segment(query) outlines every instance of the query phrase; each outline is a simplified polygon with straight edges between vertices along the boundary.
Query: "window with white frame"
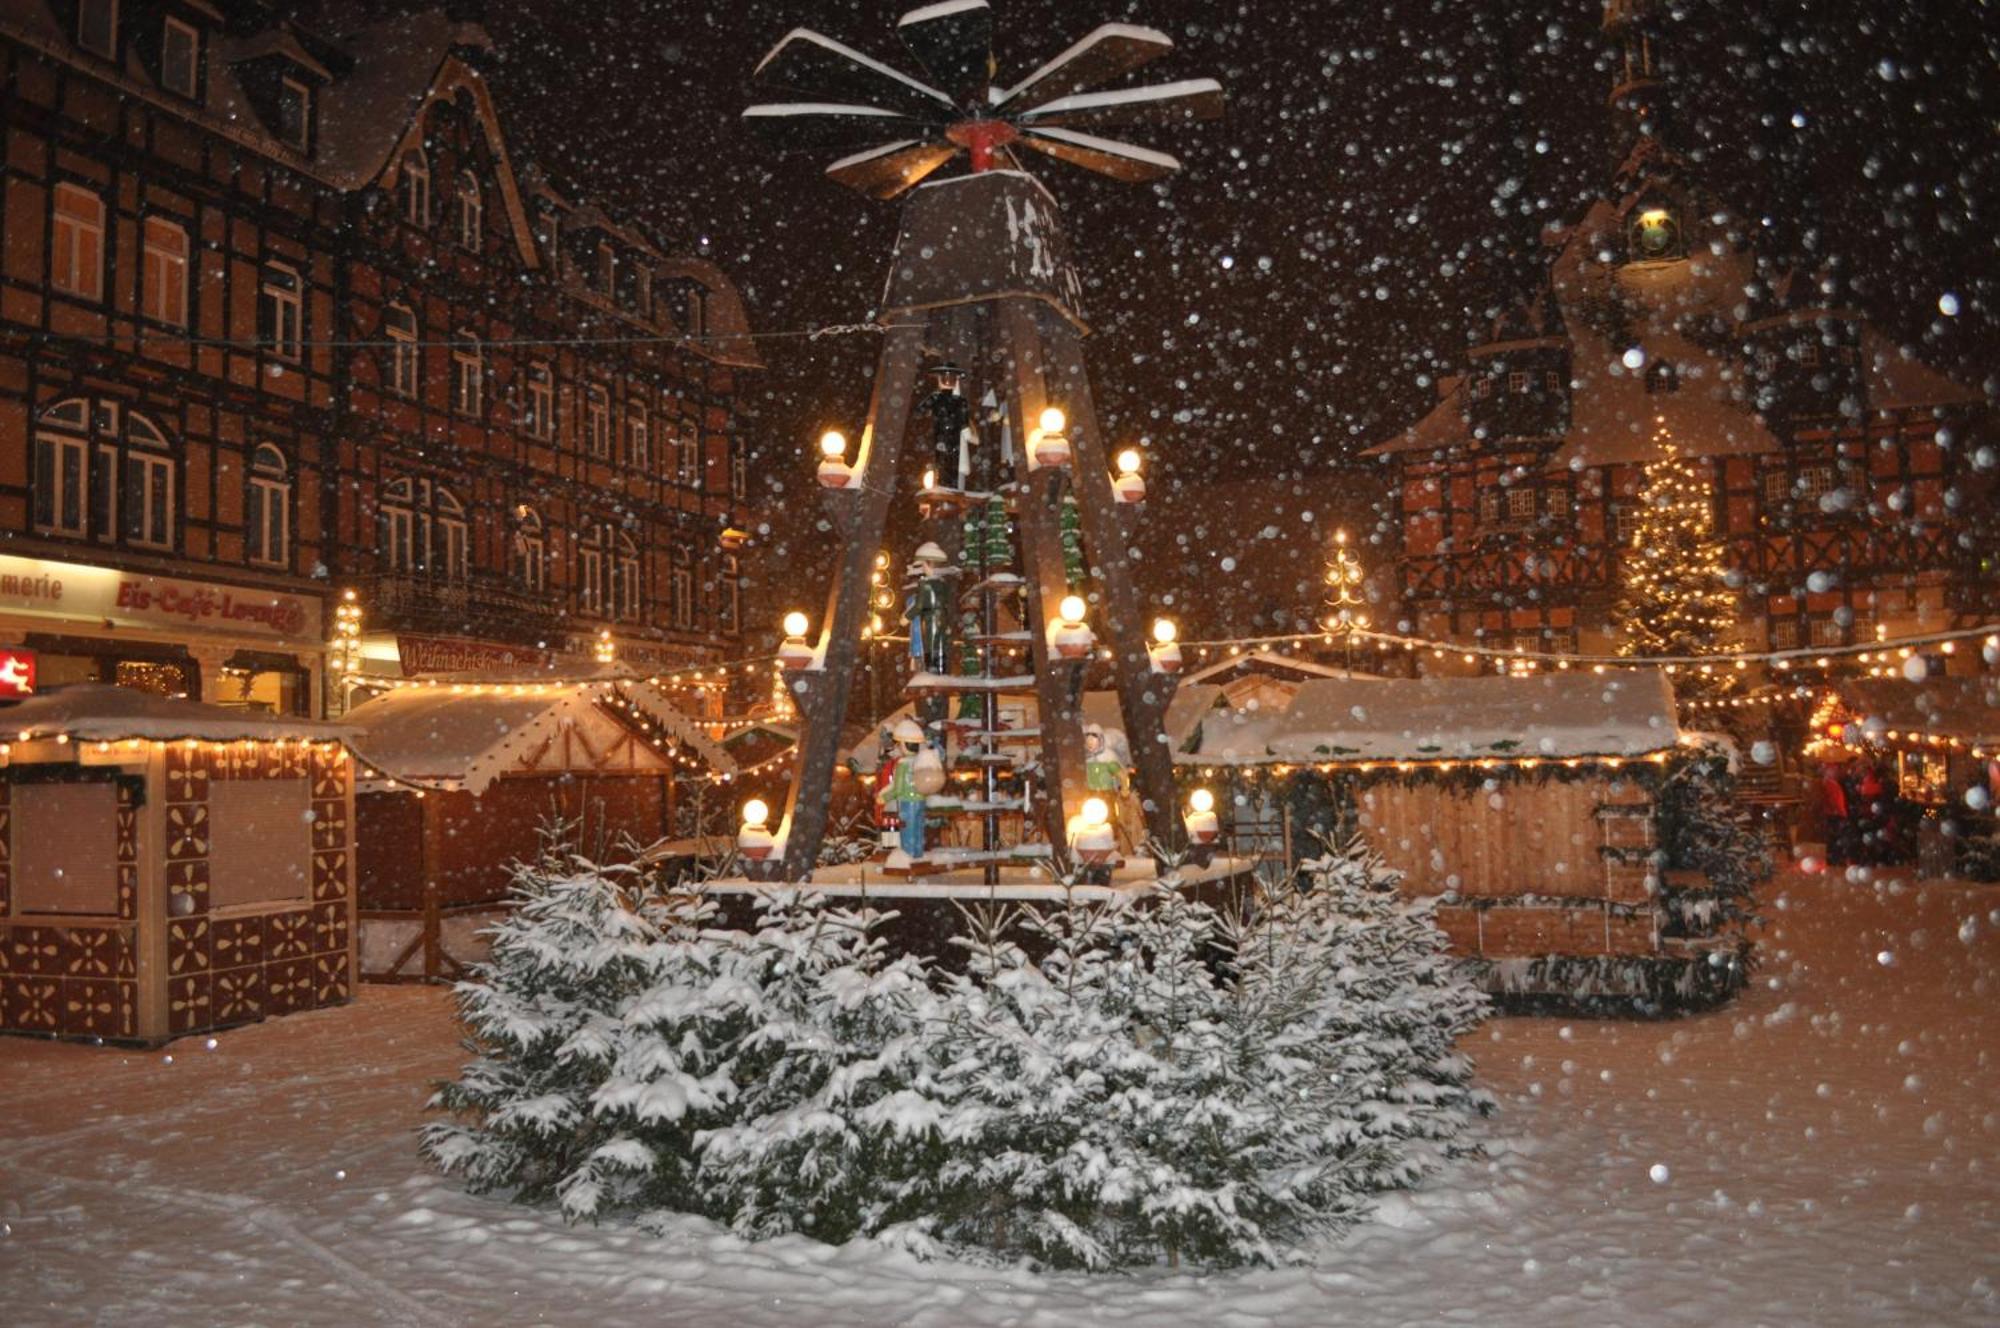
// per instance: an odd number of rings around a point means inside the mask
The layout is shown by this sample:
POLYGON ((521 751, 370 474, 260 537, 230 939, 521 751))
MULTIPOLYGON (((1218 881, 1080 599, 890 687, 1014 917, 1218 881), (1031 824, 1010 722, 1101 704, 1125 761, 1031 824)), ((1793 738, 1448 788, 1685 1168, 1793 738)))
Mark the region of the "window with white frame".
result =
POLYGON ((1794 351, 1796 362, 1803 366, 1810 367, 1817 367, 1820 362, 1820 345, 1815 341, 1806 341, 1797 344, 1794 351))
POLYGON ((1535 516, 1536 500, 1535 490, 1531 487, 1523 486, 1516 486, 1506 490, 1506 504, 1509 521, 1519 523, 1532 522, 1535 516))
POLYGON ((278 97, 278 133, 285 143, 302 152, 310 151, 312 138, 313 93, 309 85, 297 79, 286 77, 280 79, 278 97))
POLYGON ((608 606, 610 599, 608 579, 609 527, 599 523, 590 523, 576 541, 576 586, 579 612, 589 616, 608 616, 608 606))
POLYGON ((611 420, 609 392, 603 385, 591 384, 586 391, 585 424, 585 444, 590 456, 608 459, 611 453, 611 420))
POLYGON ((680 629, 692 629, 695 617, 695 590, 694 573, 691 554, 686 549, 677 549, 673 556, 672 579, 672 610, 674 626, 680 629))
POLYGON ((1838 486, 1838 477, 1835 467, 1828 465, 1810 465, 1800 468, 1794 490, 1795 495, 1803 500, 1816 503, 1818 499, 1834 491, 1838 486))
POLYGON ((163 23, 161 46, 161 83, 166 90, 189 100, 199 99, 200 33, 194 26, 169 16, 163 23))
POLYGON ((1763 492, 1766 507, 1776 507, 1785 503, 1791 492, 1791 477, 1788 471, 1781 468, 1767 469, 1763 474, 1763 492))
POLYGON ((1543 376, 1544 389, 1551 394, 1557 393, 1562 389, 1563 383, 1562 376, 1557 370, 1545 370, 1543 376))
POLYGON ((511 566, 512 579, 519 589, 537 594, 545 592, 547 587, 547 538, 542 517, 533 508, 524 504, 516 507, 511 566))
POLYGON ((1571 511, 1571 497, 1569 489, 1562 485, 1553 485, 1545 490, 1548 516, 1554 520, 1567 520, 1571 511))
POLYGON ((624 621, 637 621, 641 616, 643 608, 641 593, 641 560, 638 546, 629 534, 619 531, 616 538, 611 600, 613 615, 624 621))
POLYGON ((1485 399, 1491 396, 1493 389, 1493 380, 1489 377, 1483 375, 1473 380, 1473 396, 1477 399, 1485 399))
POLYGON ((391 392, 406 398, 416 396, 419 390, 419 344, 417 319, 413 310, 403 304, 391 304, 383 312, 383 331, 389 343, 387 350, 387 384, 391 392))
POLYGON ((86 300, 101 300, 103 293, 105 221, 104 204, 98 195, 76 184, 58 183, 53 192, 51 281, 56 289, 86 300))
POLYGON ((1847 629, 1831 615, 1814 615, 1810 620, 1810 644, 1815 647, 1838 646, 1847 644, 1847 629))
POLYGON ((402 159, 399 182, 403 216, 409 224, 422 228, 429 228, 431 212, 431 173, 427 156, 421 149, 413 148, 402 159))
POLYGON ((680 485, 699 488, 702 480, 701 453, 701 440, 699 426, 693 421, 682 421, 677 438, 676 457, 677 480, 680 485))
POLYGON ((461 330, 454 336, 452 350, 452 405, 455 412, 476 418, 483 410, 485 362, 479 339, 469 331, 461 330))
POLYGON ((108 59, 116 57, 119 13, 118 0, 78 0, 76 11, 76 30, 78 44, 92 53, 108 59))
POLYGON ((1795 649, 1799 646, 1800 638, 1799 624, 1795 617, 1788 616, 1771 619, 1769 626, 1770 649, 1781 650, 1795 649))
POLYGON ((625 420, 625 465, 638 468, 649 466, 650 452, 648 431, 649 425, 647 408, 643 402, 633 401, 628 403, 625 420))
POLYGON ((123 501, 124 533, 130 543, 151 548, 171 548, 174 543, 174 488, 175 464, 165 437, 145 418, 135 414, 127 416, 127 447, 123 501))
POLYGON ((71 398, 47 408, 35 422, 32 471, 32 515, 35 529, 42 534, 92 540, 107 544, 121 541, 151 549, 175 546, 177 461, 168 439, 147 416, 124 411, 118 401, 71 398))
POLYGON ((1479 491, 1477 503, 1480 522, 1484 524, 1497 524, 1500 518, 1502 499, 1500 489, 1486 486, 1479 491))
POLYGON ((1530 380, 1529 374, 1525 371, 1516 371, 1508 372, 1508 391, 1512 394, 1518 395, 1527 393, 1530 380))
POLYGON ((722 632, 733 633, 740 629, 741 576, 739 559, 734 554, 723 556, 720 562, 720 583, 717 607, 718 627, 722 632))
POLYGON ((468 562, 468 530, 463 505, 450 490, 424 477, 403 477, 390 481, 384 488, 380 505, 381 557, 388 570, 440 580, 459 581, 466 578, 468 562))
POLYGON ((528 433, 537 438, 548 439, 554 435, 556 424, 555 387, 553 373, 548 363, 537 362, 529 365, 527 369, 523 424, 528 433))
POLYGON ((187 231, 181 226, 162 217, 149 216, 144 221, 141 306, 142 315, 155 322, 174 327, 186 327, 188 320, 188 287, 189 243, 187 231))
POLYGON ((285 455, 274 445, 266 443, 257 446, 252 456, 248 478, 247 525, 247 550, 250 561, 259 565, 283 567, 289 563, 291 477, 285 455))
POLYGON ((743 498, 748 492, 747 467, 747 449, 743 442, 739 441, 732 446, 730 454, 730 484, 732 496, 743 498))
POLYGON ((456 193, 459 244, 475 252, 479 249, 483 232, 483 200, 478 180, 470 171, 459 174, 456 193))
POLYGON ((303 351, 303 307, 301 278, 296 270, 284 264, 270 263, 262 269, 259 288, 259 336, 270 353, 289 360, 301 359, 303 351))

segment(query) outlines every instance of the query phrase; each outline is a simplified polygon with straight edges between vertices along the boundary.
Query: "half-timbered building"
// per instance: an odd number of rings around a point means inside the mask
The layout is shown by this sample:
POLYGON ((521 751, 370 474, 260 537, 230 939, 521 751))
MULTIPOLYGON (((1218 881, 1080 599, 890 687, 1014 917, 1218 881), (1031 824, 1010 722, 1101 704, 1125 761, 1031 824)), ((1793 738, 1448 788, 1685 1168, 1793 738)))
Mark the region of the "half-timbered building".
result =
POLYGON ((739 632, 735 531, 749 524, 736 376, 756 366, 740 298, 712 263, 671 253, 512 156, 487 85, 493 54, 484 31, 435 9, 384 20, 329 4, 311 29, 251 0, 11 0, 0 8, 0 113, 7 162, 0 218, 0 649, 33 659, 41 685, 93 679, 304 715, 339 693, 327 683, 337 604, 352 603, 361 620, 336 662, 391 676, 594 660, 607 648, 642 668, 727 657, 739 632))

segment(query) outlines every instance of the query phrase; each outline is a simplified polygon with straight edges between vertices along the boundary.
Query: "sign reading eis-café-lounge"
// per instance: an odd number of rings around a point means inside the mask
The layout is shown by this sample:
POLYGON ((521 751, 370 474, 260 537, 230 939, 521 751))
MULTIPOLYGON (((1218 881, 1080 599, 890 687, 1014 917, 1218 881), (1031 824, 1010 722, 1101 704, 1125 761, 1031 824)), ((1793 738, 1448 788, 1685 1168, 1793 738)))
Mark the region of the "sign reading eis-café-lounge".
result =
POLYGON ((321 605, 317 598, 178 578, 130 573, 116 569, 0 555, 0 616, 33 618, 179 633, 189 632, 317 643, 321 635, 321 605))

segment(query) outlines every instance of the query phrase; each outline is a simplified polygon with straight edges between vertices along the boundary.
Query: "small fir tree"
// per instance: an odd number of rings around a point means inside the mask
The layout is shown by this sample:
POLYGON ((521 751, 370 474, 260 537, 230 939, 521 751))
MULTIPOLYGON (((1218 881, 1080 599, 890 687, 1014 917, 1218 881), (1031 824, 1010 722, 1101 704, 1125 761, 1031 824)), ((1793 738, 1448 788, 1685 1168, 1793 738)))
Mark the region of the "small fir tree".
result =
POLYGON ((1618 650, 1623 656, 1697 656, 1718 658, 1714 665, 1679 665, 1672 673, 1680 699, 1718 694, 1733 688, 1738 678, 1724 657, 1741 648, 1729 640, 1740 615, 1739 593, 1728 582, 1725 545, 1715 532, 1714 485, 1706 468, 1684 455, 1661 421, 1654 432, 1655 458, 1645 464, 1637 505, 1637 521, 1621 553, 1622 591, 1616 617, 1624 626, 1618 650))
POLYGON ((655 932, 630 899, 635 876, 629 868, 599 866, 564 846, 573 826, 549 829, 541 857, 514 870, 513 909, 492 929, 490 957, 456 988, 460 1018, 469 1031, 468 1049, 477 1054, 458 1079, 439 1085, 430 1105, 454 1116, 423 1130, 421 1149, 442 1171, 462 1176, 474 1192, 507 1191, 528 1202, 556 1197, 571 1216, 593 1216, 624 1175, 647 1166, 643 1146, 592 1110, 592 1101, 616 1058, 628 1004, 646 984, 655 932))

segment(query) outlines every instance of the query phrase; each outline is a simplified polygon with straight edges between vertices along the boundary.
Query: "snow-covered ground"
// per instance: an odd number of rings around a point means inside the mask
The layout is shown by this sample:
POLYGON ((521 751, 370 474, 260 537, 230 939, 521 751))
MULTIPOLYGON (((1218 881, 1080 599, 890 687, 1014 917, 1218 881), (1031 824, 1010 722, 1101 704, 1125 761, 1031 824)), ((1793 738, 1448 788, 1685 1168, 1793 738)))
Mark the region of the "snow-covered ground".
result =
POLYGON ((794 1239, 753 1246, 690 1220, 658 1238, 619 1228, 568 1228, 550 1215, 468 1197, 423 1170, 412 1135, 428 1082, 460 1061, 445 994, 418 988, 367 988, 358 1006, 286 1019, 146 1053, 0 1039, 0 1321, 9 1324, 625 1324, 810 1325, 1307 1324, 1995 1324, 2000 1311, 2000 888, 1787 878, 1771 894, 1761 983, 1732 1010, 1671 1024, 1499 1019, 1474 1035, 1484 1080, 1502 1100, 1489 1161, 1465 1166, 1325 1251, 1314 1268, 1219 1276, 1040 1276, 1016 1269, 930 1264, 872 1245, 833 1249, 794 1239))

